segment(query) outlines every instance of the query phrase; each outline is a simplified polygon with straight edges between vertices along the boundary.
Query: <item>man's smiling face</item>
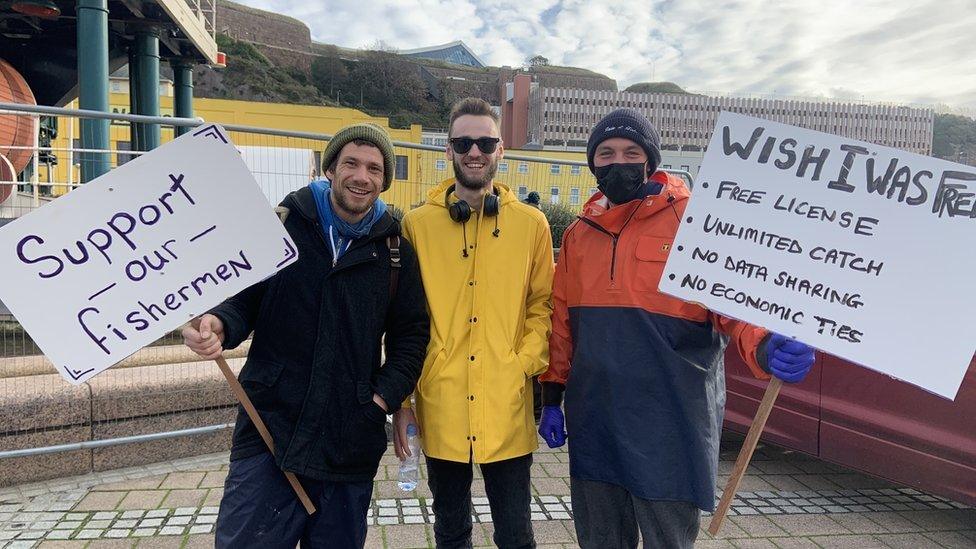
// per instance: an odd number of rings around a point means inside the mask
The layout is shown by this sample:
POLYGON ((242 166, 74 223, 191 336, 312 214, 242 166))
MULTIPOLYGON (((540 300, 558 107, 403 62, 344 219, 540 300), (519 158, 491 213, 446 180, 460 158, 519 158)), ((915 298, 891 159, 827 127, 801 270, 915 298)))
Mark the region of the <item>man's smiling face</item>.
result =
MULTIPOLYGON (((485 153, 475 144, 471 146, 470 150, 463 154, 455 152, 450 144, 447 148, 448 159, 452 161, 457 182, 462 186, 474 190, 479 190, 488 186, 492 181, 496 173, 498 162, 503 156, 503 145, 499 142, 491 153, 485 153)), ((485 137, 498 138, 500 134, 497 126, 490 116, 462 115, 455 120, 450 129, 450 137, 455 138, 464 137, 475 139, 485 137)))
POLYGON ((340 152, 333 169, 327 171, 326 175, 331 182, 332 196, 338 214, 347 222, 357 222, 369 211, 383 189, 384 181, 384 160, 380 149, 370 143, 358 143, 354 141, 345 145, 340 152))

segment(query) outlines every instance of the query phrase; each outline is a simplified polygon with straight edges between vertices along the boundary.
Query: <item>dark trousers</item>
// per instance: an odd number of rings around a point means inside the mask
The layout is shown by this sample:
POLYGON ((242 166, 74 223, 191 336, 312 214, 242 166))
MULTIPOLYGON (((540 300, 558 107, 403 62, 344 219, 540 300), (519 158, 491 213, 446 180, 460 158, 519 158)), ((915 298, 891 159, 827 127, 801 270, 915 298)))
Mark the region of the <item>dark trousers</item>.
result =
POLYGON ((638 528, 646 549, 691 549, 697 537, 700 520, 700 511, 694 504, 687 502, 657 501, 646 500, 632 495, 624 488, 613 484, 571 478, 571 494, 575 527, 579 544, 582 549, 631 548, 638 547, 638 528))
MULTIPOLYGON (((532 456, 529 454, 521 457, 480 465, 494 526, 493 542, 501 549, 535 548, 532 529, 530 509, 531 494, 530 475, 532 456)), ((435 517, 434 530, 437 549, 472 548, 471 491, 473 472, 471 463, 448 461, 427 457, 428 483, 434 499, 433 506, 435 517)))
POLYGON ((317 510, 313 515, 308 515, 282 472, 276 465, 269 452, 231 462, 216 523, 215 548, 271 548, 294 549, 299 542, 302 548, 363 548, 366 536, 366 516, 372 493, 372 482, 330 482, 298 477, 317 510))

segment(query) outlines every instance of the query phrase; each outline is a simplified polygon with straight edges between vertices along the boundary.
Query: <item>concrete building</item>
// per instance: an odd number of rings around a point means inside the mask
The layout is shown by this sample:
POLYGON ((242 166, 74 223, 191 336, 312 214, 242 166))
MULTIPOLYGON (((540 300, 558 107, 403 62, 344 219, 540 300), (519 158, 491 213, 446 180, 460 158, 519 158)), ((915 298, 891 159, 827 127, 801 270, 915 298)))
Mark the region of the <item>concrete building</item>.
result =
POLYGON ((528 75, 520 74, 504 85, 502 109, 503 115, 503 139, 512 148, 543 148, 549 150, 584 150, 590 129, 606 114, 617 108, 630 107, 645 113, 660 130, 664 155, 676 157, 662 162, 676 169, 688 166, 693 174, 708 143, 719 112, 726 110, 824 132, 893 147, 925 155, 931 155, 934 111, 928 108, 842 102, 728 97, 714 97, 691 94, 641 93, 545 87, 536 83, 528 75))

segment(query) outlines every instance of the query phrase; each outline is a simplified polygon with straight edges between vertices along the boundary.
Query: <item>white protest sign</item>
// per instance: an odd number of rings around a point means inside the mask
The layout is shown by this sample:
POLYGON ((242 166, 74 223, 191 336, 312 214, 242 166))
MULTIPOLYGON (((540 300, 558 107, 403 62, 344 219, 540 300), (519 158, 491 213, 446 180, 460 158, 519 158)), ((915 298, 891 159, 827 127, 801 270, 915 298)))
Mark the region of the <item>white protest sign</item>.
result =
POLYGON ((110 172, 0 229, 0 268, 5 275, 0 298, 67 380, 78 385, 234 294, 266 278, 297 259, 297 250, 237 151, 220 126, 207 126, 181 137, 110 172))
POLYGON ((800 340, 822 350, 921 387, 948 398, 954 398, 976 348, 976 293, 970 289, 976 258, 969 248, 976 239, 976 169, 895 149, 723 111, 715 129, 660 284, 661 291, 800 340))

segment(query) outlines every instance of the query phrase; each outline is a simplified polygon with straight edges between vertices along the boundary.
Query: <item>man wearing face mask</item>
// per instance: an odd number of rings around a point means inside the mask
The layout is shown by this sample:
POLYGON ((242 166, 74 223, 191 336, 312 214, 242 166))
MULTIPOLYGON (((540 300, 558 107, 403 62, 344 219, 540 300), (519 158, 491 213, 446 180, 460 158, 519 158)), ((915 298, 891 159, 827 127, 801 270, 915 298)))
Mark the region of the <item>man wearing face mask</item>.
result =
POLYGON ((723 355, 730 340, 758 379, 772 375, 791 383, 801 381, 814 362, 814 350, 804 344, 712 312, 699 305, 659 293, 658 284, 690 193, 681 179, 656 169, 661 159, 658 132, 644 116, 631 108, 612 111, 592 129, 587 148, 587 160, 600 189, 584 207, 581 217, 565 231, 555 275, 549 369, 541 376, 544 406, 539 433, 551 448, 563 445, 567 438, 561 406, 565 392, 566 422, 569 426, 571 493, 578 541, 582 548, 637 547, 639 530, 646 547, 691 548, 698 534, 700 510, 713 511, 720 434, 725 397, 723 355))

